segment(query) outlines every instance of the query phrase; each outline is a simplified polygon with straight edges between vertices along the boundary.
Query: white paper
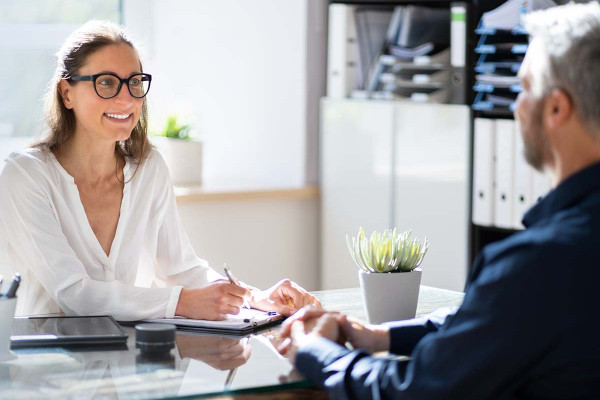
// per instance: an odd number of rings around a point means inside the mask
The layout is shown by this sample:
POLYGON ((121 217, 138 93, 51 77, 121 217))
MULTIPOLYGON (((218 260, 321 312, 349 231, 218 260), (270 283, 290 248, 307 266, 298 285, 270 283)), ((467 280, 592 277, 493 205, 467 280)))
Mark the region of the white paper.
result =
POLYGON ((240 330, 254 326, 263 324, 279 317, 279 314, 270 314, 264 311, 253 309, 241 308, 239 314, 235 315, 228 315, 226 320, 217 321, 194 319, 190 319, 182 317, 155 319, 145 320, 145 322, 168 323, 180 326, 199 328, 205 328, 235 330, 240 330))

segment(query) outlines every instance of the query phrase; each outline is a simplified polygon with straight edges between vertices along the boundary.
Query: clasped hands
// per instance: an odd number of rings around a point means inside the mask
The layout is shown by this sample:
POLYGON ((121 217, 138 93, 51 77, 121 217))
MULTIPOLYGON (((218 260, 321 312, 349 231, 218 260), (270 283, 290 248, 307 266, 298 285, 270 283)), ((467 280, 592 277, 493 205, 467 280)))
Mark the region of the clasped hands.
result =
POLYGON ((211 320, 225 320, 228 314, 237 315, 246 300, 250 307, 266 311, 274 311, 287 316, 292 314, 303 307, 310 305, 318 309, 322 309, 321 302, 294 282, 288 279, 284 279, 264 291, 245 284, 237 285, 225 280, 216 281, 202 288, 183 288, 180 295, 175 314, 189 318, 211 320))
POLYGON ((325 338, 343 346, 349 344, 356 349, 360 348, 369 352, 388 351, 390 345, 389 328, 385 326, 364 324, 353 318, 337 312, 328 312, 308 305, 289 318, 283 323, 280 333, 280 343, 277 348, 280 353, 287 356, 294 363, 298 349, 318 338, 325 338))

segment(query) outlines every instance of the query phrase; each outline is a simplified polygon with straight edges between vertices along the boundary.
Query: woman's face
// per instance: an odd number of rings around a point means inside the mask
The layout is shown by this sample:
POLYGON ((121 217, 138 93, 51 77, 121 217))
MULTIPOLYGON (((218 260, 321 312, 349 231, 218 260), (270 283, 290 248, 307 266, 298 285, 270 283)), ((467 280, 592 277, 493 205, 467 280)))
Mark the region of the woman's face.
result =
MULTIPOLYGON (((85 135, 88 139, 112 142, 127 140, 139 120, 144 99, 132 97, 127 88, 127 84, 123 84, 119 92, 115 97, 108 99, 100 98, 96 92, 92 81, 84 81, 73 83, 62 81, 60 85, 61 92, 65 106, 73 111, 76 118, 76 135, 85 135)), ((90 55, 86 63, 77 74, 81 76, 103 73, 112 73, 122 78, 127 78, 136 73, 140 73, 140 62, 136 53, 130 46, 123 44, 105 46, 90 55)))

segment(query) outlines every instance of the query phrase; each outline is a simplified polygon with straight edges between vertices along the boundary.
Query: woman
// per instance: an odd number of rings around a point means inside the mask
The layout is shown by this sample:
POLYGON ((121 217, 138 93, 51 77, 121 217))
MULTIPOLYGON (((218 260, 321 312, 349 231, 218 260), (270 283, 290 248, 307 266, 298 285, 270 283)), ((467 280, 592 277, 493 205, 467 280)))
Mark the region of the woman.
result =
POLYGON ((137 51, 120 27, 108 22, 91 21, 70 35, 57 54, 57 67, 46 98, 46 118, 50 128, 49 136, 31 149, 10 155, 0 179, 0 232, 8 241, 9 253, 18 270, 25 271, 16 314, 64 312, 69 315, 109 314, 120 320, 181 316, 192 318, 217 320, 238 312, 245 300, 254 308, 289 314, 307 304, 320 304, 317 300, 293 282, 285 279, 264 292, 247 285, 238 286, 224 279, 196 256, 179 220, 175 200, 166 165, 160 155, 148 142, 146 100, 152 77, 144 73, 137 51))

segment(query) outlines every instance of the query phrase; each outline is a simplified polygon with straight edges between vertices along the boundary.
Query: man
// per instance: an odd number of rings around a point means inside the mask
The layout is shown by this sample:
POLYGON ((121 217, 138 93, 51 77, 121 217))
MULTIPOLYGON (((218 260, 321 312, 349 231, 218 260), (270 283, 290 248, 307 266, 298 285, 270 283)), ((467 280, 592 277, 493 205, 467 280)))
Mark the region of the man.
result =
POLYGON ((515 116, 521 128, 527 161, 534 167, 552 174, 555 188, 523 217, 526 230, 484 248, 474 264, 462 307, 443 318, 416 319, 385 326, 363 325, 340 314, 303 310, 283 326, 282 335, 288 337, 280 348, 281 352, 291 354, 299 371, 322 387, 335 399, 393 398, 398 399, 563 399, 600 398, 600 298, 596 295, 600 281, 600 6, 595 2, 585 5, 567 5, 531 14, 526 20, 526 27, 531 36, 530 46, 519 74, 523 89, 518 98, 515 116), (382 350, 411 356, 410 360, 377 359, 367 353, 382 350), (356 350, 352 351, 339 344, 349 341, 356 350))

